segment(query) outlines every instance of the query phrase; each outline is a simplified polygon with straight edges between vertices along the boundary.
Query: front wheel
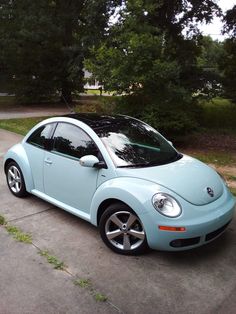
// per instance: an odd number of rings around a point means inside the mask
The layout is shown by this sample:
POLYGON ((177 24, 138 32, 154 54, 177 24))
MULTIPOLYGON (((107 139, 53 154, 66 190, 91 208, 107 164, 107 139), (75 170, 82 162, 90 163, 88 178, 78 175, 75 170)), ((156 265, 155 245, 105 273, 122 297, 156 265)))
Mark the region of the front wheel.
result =
POLYGON ((105 244, 116 253, 127 255, 135 255, 144 253, 148 247, 146 238, 146 234, 143 226, 140 220, 136 214, 126 205, 121 203, 117 203, 109 206, 103 214, 100 220, 99 227, 101 236, 105 244))
POLYGON ((25 197, 27 194, 23 175, 21 170, 18 164, 17 163, 12 161, 7 165, 6 174, 7 183, 9 188, 13 195, 17 196, 18 197, 25 197))

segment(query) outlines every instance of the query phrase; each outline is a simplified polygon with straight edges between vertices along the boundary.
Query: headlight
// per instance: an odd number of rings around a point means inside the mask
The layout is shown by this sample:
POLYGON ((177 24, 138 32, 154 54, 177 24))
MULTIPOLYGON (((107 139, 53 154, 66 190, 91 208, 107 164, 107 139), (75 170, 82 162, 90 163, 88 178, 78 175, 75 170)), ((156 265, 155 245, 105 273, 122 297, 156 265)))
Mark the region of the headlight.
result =
POLYGON ((179 203, 171 196, 165 193, 158 193, 153 196, 152 201, 154 208, 159 212, 164 215, 168 217, 172 217, 172 218, 176 217, 180 215, 182 211, 182 209, 179 203))

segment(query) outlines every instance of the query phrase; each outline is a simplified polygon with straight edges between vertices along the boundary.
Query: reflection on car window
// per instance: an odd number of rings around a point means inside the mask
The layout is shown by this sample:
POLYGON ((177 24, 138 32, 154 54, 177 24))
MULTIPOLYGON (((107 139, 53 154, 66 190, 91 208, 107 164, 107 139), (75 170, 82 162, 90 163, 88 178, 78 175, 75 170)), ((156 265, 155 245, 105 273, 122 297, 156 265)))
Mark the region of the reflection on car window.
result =
POLYGON ((39 128, 33 132, 29 138, 28 137, 27 143, 29 143, 33 145, 41 148, 45 148, 46 140, 49 138, 51 130, 53 126, 53 124, 48 124, 39 128))
POLYGON ((64 155, 71 156, 76 158, 80 158, 86 155, 94 155, 98 157, 98 148, 94 142, 84 131, 77 127, 73 125, 66 123, 59 123, 54 134, 54 139, 53 150, 64 155))
POLYGON ((131 118, 127 119, 127 122, 124 118, 112 124, 99 128, 95 130, 105 145, 112 159, 117 167, 137 167, 154 166, 169 163, 181 158, 181 155, 155 130, 153 128, 142 122, 131 118))

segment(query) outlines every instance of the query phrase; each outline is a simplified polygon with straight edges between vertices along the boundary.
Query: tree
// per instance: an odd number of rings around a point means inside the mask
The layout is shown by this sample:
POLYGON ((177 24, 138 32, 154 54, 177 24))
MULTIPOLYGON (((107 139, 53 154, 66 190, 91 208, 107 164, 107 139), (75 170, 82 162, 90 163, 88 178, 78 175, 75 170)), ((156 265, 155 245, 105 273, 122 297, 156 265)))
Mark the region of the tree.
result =
POLYGON ((201 50, 201 52, 197 59, 199 66, 203 74, 202 79, 204 82, 202 90, 202 94, 207 96, 210 98, 222 94, 222 86, 223 74, 219 65, 221 61, 224 57, 225 52, 224 51, 224 45, 223 43, 213 39, 209 36, 203 36, 199 39, 199 43, 201 50))
POLYGON ((223 84, 226 96, 236 102, 236 46, 236 4, 233 8, 227 11, 224 17, 224 26, 223 33, 228 33, 230 36, 230 38, 226 39, 224 43, 225 56, 221 59, 220 66, 224 75, 223 84))
POLYGON ((228 34, 232 36, 230 37, 236 37, 236 5, 234 5, 234 7, 226 12, 224 18, 224 27, 223 32, 226 33, 230 33, 228 34))
POLYGON ((90 45, 94 45, 101 40, 108 22, 110 14, 119 2, 118 0, 102 0, 98 1, 92 0, 40 0, 36 1, 24 0, 2 0, 0 7, 0 20, 3 57, 4 62, 7 66, 9 75, 13 78, 13 92, 15 92, 18 98, 26 98, 34 101, 53 94, 59 90, 63 100, 70 103, 72 101, 71 92, 76 90, 83 91, 83 63, 84 57, 88 55, 90 45))
POLYGON ((209 23, 214 15, 220 14, 220 10, 214 1, 206 0, 202 1, 194 0, 157 1, 153 0, 126 0, 121 10, 119 20, 109 29, 106 39, 99 47, 94 49, 92 57, 86 62, 86 66, 95 74, 96 78, 104 84, 104 88, 111 91, 115 90, 119 93, 126 93, 125 101, 130 105, 133 111, 138 116, 152 117, 154 123, 158 114, 163 110, 167 111, 175 110, 178 106, 182 108, 182 116, 186 116, 186 110, 193 101, 194 95, 205 86, 204 72, 198 65, 198 57, 202 54, 199 40, 200 36, 197 23, 204 21, 209 23))

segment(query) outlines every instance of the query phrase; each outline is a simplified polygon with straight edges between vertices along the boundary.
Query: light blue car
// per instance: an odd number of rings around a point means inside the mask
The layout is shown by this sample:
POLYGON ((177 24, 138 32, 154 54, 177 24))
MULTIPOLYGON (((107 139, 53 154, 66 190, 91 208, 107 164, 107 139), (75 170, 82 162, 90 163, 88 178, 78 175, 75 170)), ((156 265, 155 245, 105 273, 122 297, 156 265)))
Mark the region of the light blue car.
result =
POLYGON ((12 147, 5 156, 4 165, 7 181, 10 190, 16 197, 25 197, 29 192, 99 227, 101 236, 105 244, 115 252, 123 254, 139 254, 143 252, 149 247, 153 249, 175 251, 190 249, 208 243, 220 235, 226 228, 232 219, 235 205, 234 199, 220 176, 212 169, 198 160, 181 154, 164 138, 152 127, 134 118, 119 115, 113 116, 90 114, 72 114, 67 116, 47 119, 34 127, 25 137, 22 142, 12 147))

